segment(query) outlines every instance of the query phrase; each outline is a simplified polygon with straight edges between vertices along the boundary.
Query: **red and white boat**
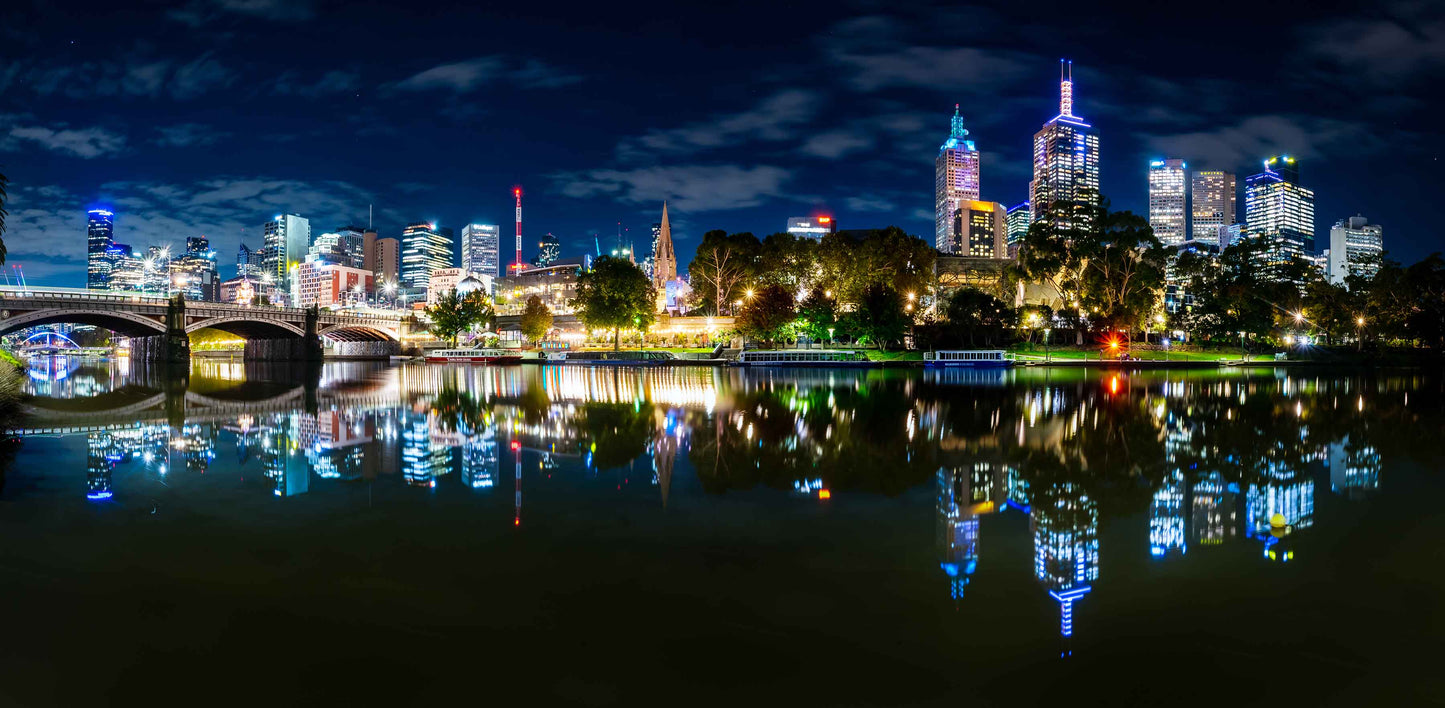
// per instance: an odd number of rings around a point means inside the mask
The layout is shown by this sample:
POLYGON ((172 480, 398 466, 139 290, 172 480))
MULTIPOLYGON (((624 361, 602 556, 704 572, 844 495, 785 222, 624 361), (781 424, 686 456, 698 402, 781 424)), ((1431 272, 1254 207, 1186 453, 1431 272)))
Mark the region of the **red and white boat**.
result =
POLYGON ((518 350, 496 349, 443 349, 433 351, 427 354, 425 360, 430 363, 470 363, 493 364, 511 364, 520 363, 522 356, 518 350))

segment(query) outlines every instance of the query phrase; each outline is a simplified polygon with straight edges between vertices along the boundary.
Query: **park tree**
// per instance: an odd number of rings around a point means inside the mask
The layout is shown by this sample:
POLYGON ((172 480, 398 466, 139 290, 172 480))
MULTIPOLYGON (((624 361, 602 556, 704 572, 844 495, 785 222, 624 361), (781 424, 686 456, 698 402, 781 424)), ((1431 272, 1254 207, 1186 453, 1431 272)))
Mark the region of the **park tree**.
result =
POLYGON ((831 293, 819 285, 814 285, 798 306, 798 321, 802 332, 812 339, 820 341, 830 339, 833 331, 837 329, 838 321, 837 304, 831 293))
POLYGON ((1222 343, 1237 342, 1243 333, 1258 337, 1269 336, 1282 323, 1281 316, 1291 317, 1301 306, 1299 288, 1295 283, 1306 281, 1307 266, 1299 262, 1271 265, 1267 255, 1270 244, 1263 239, 1247 238, 1234 242, 1218 256, 1181 257, 1175 266, 1188 275, 1188 290, 1194 297, 1192 320, 1195 334, 1222 343))
POLYGON ((724 307, 731 308, 736 296, 755 273, 761 244, 752 233, 729 234, 721 230, 713 230, 705 233, 688 270, 693 286, 703 299, 711 303, 714 314, 721 315, 724 307))
POLYGON ((858 239, 846 234, 833 233, 824 236, 818 247, 817 267, 822 285, 835 293, 841 302, 852 303, 860 302, 864 292, 873 285, 886 285, 901 293, 913 293, 919 297, 930 291, 934 278, 933 271, 937 254, 932 245, 915 236, 909 235, 896 226, 889 226, 858 239))
POLYGON ((553 321, 553 315, 551 311, 538 295, 531 295, 527 299, 520 317, 521 333, 534 343, 540 341, 552 327, 553 321))
POLYGON ((460 295, 456 289, 451 289, 437 298, 436 302, 426 308, 425 312, 431 322, 430 329, 435 335, 449 342, 455 348, 459 334, 475 325, 484 325, 493 318, 494 311, 486 296, 479 290, 460 295))
POLYGON ((867 341, 881 349, 900 343, 912 322, 906 311, 904 297, 899 291, 888 285, 879 283, 868 286, 862 293, 855 310, 850 314, 848 319, 851 329, 867 341))
POLYGON ((737 320, 737 328, 743 335, 762 342, 766 346, 770 347, 787 336, 790 332, 797 317, 793 297, 789 289, 780 284, 769 284, 758 289, 746 300, 737 320))
POLYGON ((1308 329, 1323 332, 1331 343, 1339 343, 1343 337, 1356 331, 1356 321, 1365 311, 1365 293, 1360 290, 1354 290, 1318 277, 1306 284, 1303 307, 1299 312, 1299 321, 1295 323, 1295 329, 1308 329))
POLYGON ((579 319, 590 329, 612 330, 614 334, 614 351, 620 347, 620 331, 624 328, 634 328, 645 332, 656 320, 656 300, 655 289, 647 275, 629 260, 604 255, 594 261, 592 268, 579 277, 573 304, 579 319))
POLYGON ((1081 260, 1081 304, 1097 324, 1111 329, 1123 328, 1131 332, 1143 326, 1159 307, 1163 298, 1166 270, 1172 251, 1161 244, 1145 219, 1130 212, 1109 212, 1101 208, 1094 223, 1071 246, 1081 260))
POLYGON ((818 241, 786 232, 770 234, 762 241, 757 260, 756 279, 760 285, 775 284, 785 287, 789 292, 796 293, 817 279, 817 257, 818 241))
POLYGON ((963 288, 954 293, 945 310, 950 329, 962 340, 966 339, 970 346, 975 346, 980 339, 985 345, 995 345, 1001 341, 1005 332, 1017 325, 1017 315, 1014 309, 990 294, 971 288, 963 288))

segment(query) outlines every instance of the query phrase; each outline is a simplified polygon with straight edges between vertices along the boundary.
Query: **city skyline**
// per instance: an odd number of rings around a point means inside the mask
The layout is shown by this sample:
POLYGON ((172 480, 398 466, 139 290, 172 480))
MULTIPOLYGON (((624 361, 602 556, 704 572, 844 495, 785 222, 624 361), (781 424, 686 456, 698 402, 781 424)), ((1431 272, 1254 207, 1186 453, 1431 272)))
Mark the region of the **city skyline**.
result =
MULTIPOLYGON (((119 40, 69 44, 79 28, 32 5, 20 9, 33 33, 13 39, 0 65, 0 89, 13 106, 0 127, 0 160, 13 181, 9 256, 35 281, 80 287, 85 281, 81 239, 87 209, 103 207, 116 213, 115 240, 142 248, 204 235, 221 255, 261 246, 261 227, 276 213, 296 213, 314 222, 316 233, 363 220, 372 204, 380 237, 397 237, 407 224, 426 220, 459 229, 469 223, 503 224, 516 183, 527 187, 528 233, 557 233, 565 257, 588 251, 595 233, 607 237, 618 223, 644 234, 662 200, 670 203, 680 271, 706 229, 771 233, 791 214, 831 213, 845 230, 895 224, 925 239, 936 212, 928 202, 929 170, 947 108, 960 103, 989 179, 981 197, 1014 206, 1028 197, 1030 135, 1053 113, 1055 64, 1062 53, 1075 61, 1078 107, 1101 132, 1100 189, 1116 208, 1147 214, 1147 161, 1177 156, 1196 168, 1247 176, 1270 154, 1295 154, 1311 166, 1307 182, 1317 193, 1316 241, 1334 221, 1362 212, 1390 226, 1392 257, 1409 262, 1441 247, 1418 193, 1438 182, 1429 152, 1411 151, 1428 133, 1423 86, 1439 61, 1383 62, 1367 50, 1376 35, 1409 19, 1429 31, 1440 19, 1434 14, 1384 19, 1326 16, 1281 39, 1296 50, 1274 67, 1188 60, 1163 72, 1129 53, 1096 49, 1087 39, 1105 31, 1091 20, 1049 25, 1005 9, 960 8, 930 24, 928 13, 833 10, 817 15, 805 47, 773 45, 776 29, 754 28, 767 56, 806 56, 794 72, 762 77, 735 52, 681 54, 676 69, 723 71, 713 97, 671 102, 674 113, 627 121, 639 73, 626 57, 592 68, 535 39, 537 17, 494 18, 459 8, 461 14, 519 30, 483 58, 447 50, 401 63, 336 58, 296 46, 293 56, 243 62, 246 37, 302 35, 322 21, 343 29, 386 20, 445 33, 445 29, 402 11, 379 8, 343 15, 302 3, 297 11, 159 8, 130 20, 101 14, 84 22, 116 21, 119 40), (229 94, 288 97, 276 118, 244 124, 224 115, 229 94), (1027 24, 1032 31, 1016 45, 1001 45, 983 29, 1027 24), (396 114, 389 105, 429 97, 446 111, 396 114), (1307 31, 1351 40, 1325 54, 1307 31), (1333 97, 1317 106, 1304 98, 1324 83, 1324 67, 1333 97), (108 104, 106 118, 92 118, 82 106, 98 97, 108 104), (1419 178, 1393 190, 1385 176, 1399 169, 1419 178), (180 36, 162 52, 152 43, 163 31, 180 36), (404 147, 428 169, 388 155, 404 147), (134 50, 135 60, 109 60, 115 49, 134 50), (955 43, 943 35, 969 27, 955 43), (1397 98, 1374 100, 1382 88, 1397 98)), ((1207 33, 1175 17, 1130 19, 1131 29, 1179 25, 1183 46, 1201 45, 1207 33)), ((737 19, 696 12, 717 21, 705 34, 736 29, 737 19)), ((639 21, 625 12, 606 20, 617 28, 639 21)), ((1272 11, 1249 17, 1248 26, 1277 20, 1272 11)), ((663 29, 647 27, 640 36, 667 42, 663 29)), ((1424 50, 1405 42, 1398 49, 1408 58, 1424 50)))

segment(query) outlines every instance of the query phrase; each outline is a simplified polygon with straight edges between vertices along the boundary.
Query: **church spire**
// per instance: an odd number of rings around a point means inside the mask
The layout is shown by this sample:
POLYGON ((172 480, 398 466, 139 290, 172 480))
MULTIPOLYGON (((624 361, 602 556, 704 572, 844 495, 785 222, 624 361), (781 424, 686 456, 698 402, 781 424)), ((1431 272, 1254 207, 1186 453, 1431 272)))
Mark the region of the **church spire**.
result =
POLYGON ((664 202, 662 216, 653 248, 653 283, 661 291, 665 288, 667 282, 677 278, 677 262, 672 241, 669 217, 666 202, 664 202))

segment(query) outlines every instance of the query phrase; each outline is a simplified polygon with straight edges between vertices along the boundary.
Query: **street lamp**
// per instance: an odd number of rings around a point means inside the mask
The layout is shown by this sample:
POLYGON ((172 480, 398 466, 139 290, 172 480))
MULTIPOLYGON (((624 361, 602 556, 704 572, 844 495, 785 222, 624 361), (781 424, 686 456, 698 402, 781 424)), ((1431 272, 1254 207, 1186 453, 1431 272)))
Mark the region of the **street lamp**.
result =
POLYGON ((1363 328, 1365 324, 1365 320, 1363 316, 1357 316, 1356 320, 1357 330, 1357 351, 1362 351, 1363 339, 1363 328))

